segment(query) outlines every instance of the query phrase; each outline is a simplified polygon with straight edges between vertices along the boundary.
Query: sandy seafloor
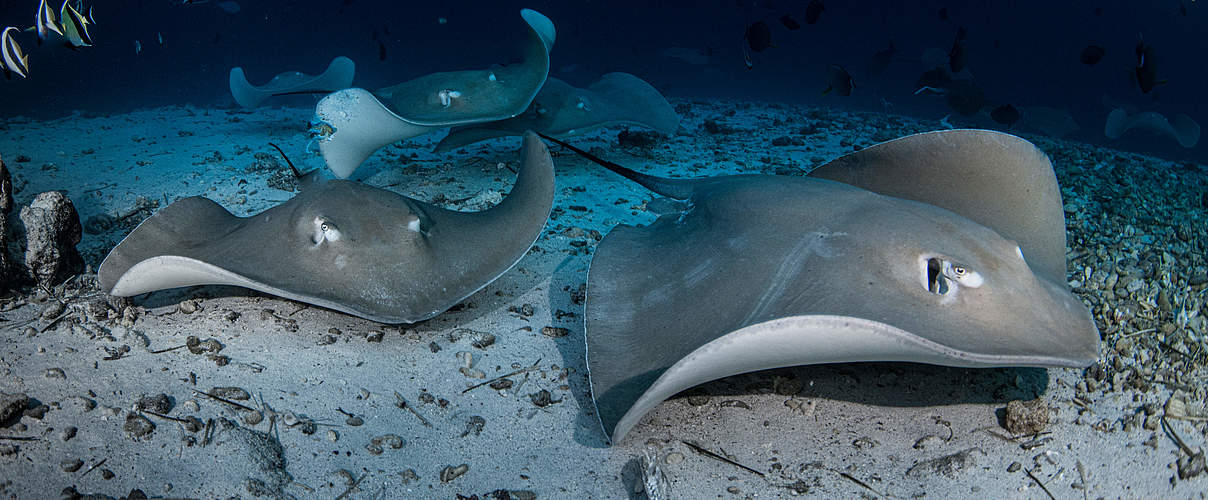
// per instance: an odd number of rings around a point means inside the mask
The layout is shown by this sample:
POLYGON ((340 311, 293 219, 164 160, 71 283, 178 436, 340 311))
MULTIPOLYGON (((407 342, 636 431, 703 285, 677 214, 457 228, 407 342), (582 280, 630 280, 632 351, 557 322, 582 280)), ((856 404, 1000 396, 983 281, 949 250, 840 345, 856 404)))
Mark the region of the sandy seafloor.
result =
MULTIPOLYGON (((905 364, 850 364, 784 369, 725 378, 660 404, 620 445, 608 447, 593 412, 584 358, 582 287, 597 238, 619 223, 650 223, 649 192, 553 146, 558 177, 554 213, 537 245, 512 270, 453 310, 418 325, 385 325, 237 288, 197 287, 135 297, 132 318, 110 311, 89 273, 51 291, 0 298, 0 392, 25 394, 49 408, 0 429, 0 436, 26 436, 36 440, 0 440, 0 498, 57 498, 63 489, 122 497, 136 488, 151 497, 478 498, 537 498, 639 498, 639 457, 653 449, 671 489, 664 498, 881 498, 1204 498, 1208 477, 1177 478, 1182 451, 1160 422, 1174 393, 1194 408, 1204 407, 1205 170, 1200 167, 1025 134, 1052 156, 1062 185, 1070 234, 1070 283, 1092 309, 1105 338, 1102 361, 1095 369, 961 369, 905 364), (1046 435, 1010 437, 997 415, 1008 401, 1039 396, 1052 407, 1046 435), (202 431, 135 409, 140 397, 163 393, 173 401, 165 415, 202 421, 202 431), (196 394, 217 387, 238 387, 250 395, 245 410, 196 394), (535 364, 504 389, 469 386, 535 364), (696 453, 684 440, 726 455, 763 476, 696 453), (55 299, 67 304, 67 315, 54 324, 40 315, 55 299), (125 426, 151 421, 155 430, 137 438, 125 426), (537 406, 532 395, 548 390, 552 404, 537 406), (474 347, 486 332, 495 336, 493 345, 474 347), (1128 276, 1142 286, 1111 287, 1128 276), (442 470, 467 464, 460 477, 442 470), (202 344, 180 349, 192 335, 202 344), (395 392, 415 411, 400 409, 395 392)), ((286 167, 266 143, 275 141, 304 169, 322 166, 319 156, 304 154, 310 108, 264 108, 249 110, 165 108, 104 117, 78 116, 43 122, 9 118, 0 137, 0 151, 14 175, 21 206, 42 190, 65 190, 85 221, 104 213, 121 220, 110 229, 86 233, 79 248, 92 268, 149 210, 136 210, 190 195, 207 195, 238 215, 254 214, 293 196, 277 187, 286 167)), ((797 175, 841 153, 911 133, 941 128, 939 122, 756 103, 676 101, 683 120, 678 135, 648 149, 618 146, 616 128, 574 139, 608 159, 656 175, 699 176, 740 172, 797 175)), ((443 156, 430 153, 440 133, 383 148, 353 178, 458 209, 479 210, 510 188, 520 138, 486 142, 443 156)), ((1165 419, 1194 452, 1205 442, 1205 422, 1165 419)))

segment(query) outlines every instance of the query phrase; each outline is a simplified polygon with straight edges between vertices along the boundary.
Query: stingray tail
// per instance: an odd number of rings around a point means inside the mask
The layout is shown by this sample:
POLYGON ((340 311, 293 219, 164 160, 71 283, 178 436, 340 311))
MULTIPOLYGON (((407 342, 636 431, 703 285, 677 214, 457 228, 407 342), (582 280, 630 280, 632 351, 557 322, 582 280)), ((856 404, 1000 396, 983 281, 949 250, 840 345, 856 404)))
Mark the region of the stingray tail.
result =
POLYGON ((644 174, 598 157, 590 153, 565 142, 542 133, 538 132, 541 137, 555 143, 636 183, 657 194, 678 200, 684 200, 690 198, 693 192, 694 180, 686 179, 671 179, 644 174))

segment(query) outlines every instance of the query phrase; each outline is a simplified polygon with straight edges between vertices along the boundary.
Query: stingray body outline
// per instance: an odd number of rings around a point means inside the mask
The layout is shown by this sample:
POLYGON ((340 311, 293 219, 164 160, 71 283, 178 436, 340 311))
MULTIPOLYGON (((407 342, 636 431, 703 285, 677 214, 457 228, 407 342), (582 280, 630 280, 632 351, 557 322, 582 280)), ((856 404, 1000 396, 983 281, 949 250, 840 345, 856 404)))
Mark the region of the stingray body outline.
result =
POLYGON ((511 192, 495 206, 475 214, 448 210, 381 189, 350 181, 331 180, 307 186, 293 199, 250 217, 237 217, 209 199, 198 196, 180 199, 141 223, 109 253, 97 272, 100 289, 117 296, 130 296, 161 289, 197 285, 235 285, 332 309, 383 323, 412 323, 436 316, 486 286, 517 264, 540 235, 552 207, 555 186, 553 164, 545 144, 532 133, 523 139, 522 164, 511 192))
POLYGON ((657 193, 689 202, 683 212, 666 214, 645 227, 618 225, 599 242, 589 268, 585 314, 587 359, 593 399, 605 434, 618 443, 652 407, 683 389, 724 376, 784 366, 851 361, 908 361, 957 366, 1085 366, 1097 358, 1100 338, 1088 310, 1064 285, 1064 247, 1060 252, 1060 270, 1053 263, 1056 250, 1053 217, 1064 218, 1048 158, 1024 140, 992 131, 958 130, 919 134, 876 145, 840 158, 814 171, 821 176, 839 176, 839 170, 860 170, 852 182, 876 185, 880 177, 916 178, 891 196, 826 178, 742 175, 695 179, 667 179, 646 175, 615 165, 604 165, 657 193), (994 228, 972 220, 997 215, 995 197, 1010 200, 1029 194, 1044 201, 1039 208, 996 219, 994 228), (951 169, 965 192, 933 194, 932 176, 913 176, 910 171, 920 169, 938 176, 951 169), (997 168, 1015 172, 984 187, 970 172, 997 168), (1019 235, 1019 244, 999 233, 1019 235), (923 150, 928 161, 912 161, 923 150), (973 163, 944 162, 952 157, 973 163), (1039 195, 1056 191, 1056 198, 1039 195))

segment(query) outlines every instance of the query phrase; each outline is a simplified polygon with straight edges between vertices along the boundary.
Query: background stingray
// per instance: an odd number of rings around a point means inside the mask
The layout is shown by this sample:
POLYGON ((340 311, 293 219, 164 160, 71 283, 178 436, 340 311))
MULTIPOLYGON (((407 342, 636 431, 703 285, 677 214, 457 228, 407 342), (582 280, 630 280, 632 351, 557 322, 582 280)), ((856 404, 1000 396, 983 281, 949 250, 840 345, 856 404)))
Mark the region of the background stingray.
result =
POLYGON ((549 56, 556 34, 553 22, 538 12, 525 8, 520 14, 530 29, 526 55, 523 62, 482 70, 471 70, 435 73, 373 92, 358 88, 346 89, 326 96, 317 104, 311 131, 320 138, 319 146, 327 165, 337 177, 346 178, 376 150, 388 144, 450 126, 507 119, 519 114, 527 108, 546 81, 549 69, 549 56))
POLYGON ((336 180, 309 186, 289 201, 251 217, 238 218, 207 198, 193 197, 178 200, 141 224, 107 255, 98 272, 101 290, 124 297, 167 288, 206 284, 237 285, 387 323, 411 323, 435 316, 477 291, 511 268, 526 252, 539 235, 551 209, 554 192, 553 163, 545 146, 533 133, 524 137, 522 163, 512 192, 495 207, 475 214, 451 211, 380 189, 348 181, 336 180))
POLYGON ((332 60, 327 69, 319 75, 309 75, 296 71, 287 71, 274 76, 270 81, 260 86, 254 86, 249 83, 242 67, 231 68, 229 78, 230 90, 237 103, 244 108, 254 108, 270 97, 276 95, 319 92, 330 92, 352 86, 355 70, 355 63, 347 57, 339 56, 332 60))
POLYGON ((477 124, 454 128, 436 147, 436 152, 444 152, 487 139, 506 136, 518 136, 529 130, 556 137, 565 137, 589 131, 599 127, 620 124, 643 126, 667 135, 673 135, 678 126, 679 118, 674 109, 662 95, 648 83, 631 74, 615 72, 606 74, 599 80, 585 89, 576 88, 551 76, 525 112, 511 119, 477 124))
POLYGON ((1105 136, 1112 139, 1116 139, 1131 130, 1138 129, 1147 130, 1173 138, 1182 146, 1186 148, 1195 147, 1200 137, 1201 128, 1197 122, 1185 114, 1180 113, 1175 115, 1170 119, 1159 113, 1150 111, 1131 113, 1123 108, 1115 108, 1109 113, 1105 123, 1105 136))
POLYGON ((854 152, 818 169, 819 174, 840 177, 841 170, 854 170, 853 179, 898 178, 894 197, 823 178, 741 175, 687 180, 652 177, 613 165, 609 167, 658 193, 689 202, 687 210, 662 216, 648 227, 617 226, 598 245, 589 270, 585 319, 589 373, 598 414, 606 433, 618 442, 652 407, 683 389, 728 375, 791 365, 861 361, 907 361, 956 366, 1084 366, 1098 357, 1098 333, 1086 308, 1066 289, 1063 272, 1046 252, 1063 252, 1048 230, 1062 218, 1060 198, 1037 196, 1057 189, 1047 158, 1024 140, 992 131, 958 130, 914 135, 854 152), (982 217, 979 203, 1028 198, 1030 192, 1041 216, 1001 217, 988 227, 932 201, 982 217), (986 184, 959 172, 992 167, 1016 173, 986 184), (1001 234, 1037 236, 1022 248, 1001 234), (963 181, 953 193, 941 182, 946 174, 963 181))

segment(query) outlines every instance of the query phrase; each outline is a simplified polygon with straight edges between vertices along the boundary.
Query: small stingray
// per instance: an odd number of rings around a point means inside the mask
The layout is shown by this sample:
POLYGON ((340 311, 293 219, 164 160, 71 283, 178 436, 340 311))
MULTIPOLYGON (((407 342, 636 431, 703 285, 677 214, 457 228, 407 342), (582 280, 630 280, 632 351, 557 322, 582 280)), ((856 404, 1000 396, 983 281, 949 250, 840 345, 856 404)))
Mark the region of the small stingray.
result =
POLYGON ((326 96, 317 104, 311 132, 320 139, 319 146, 327 165, 338 178, 346 178, 374 152, 385 145, 447 127, 508 119, 520 114, 526 109, 545 83, 549 70, 549 53, 555 41, 555 26, 546 16, 525 8, 520 14, 530 29, 525 61, 484 70, 470 70, 434 73, 373 92, 358 88, 345 89, 326 96))
POLYGON ((162 289, 205 284, 236 285, 386 323, 411 323, 434 317, 493 281, 521 259, 541 232, 551 208, 554 192, 553 163, 545 146, 534 133, 524 136, 521 166, 511 193, 495 207, 474 214, 447 210, 382 189, 338 179, 309 185, 291 200, 249 218, 236 217, 206 197, 180 199, 145 221, 112 250, 98 270, 100 288, 113 295, 130 296, 162 289))
POLYGON ((1174 115, 1172 120, 1159 113, 1151 111, 1131 113, 1122 108, 1116 108, 1110 112, 1105 123, 1105 134, 1108 138, 1116 139, 1133 129, 1147 130, 1173 138, 1182 146, 1186 148, 1195 147, 1198 143, 1202 129, 1196 121, 1183 113, 1174 115))
POLYGON ((594 160, 659 194, 688 202, 685 211, 663 215, 647 227, 617 226, 599 243, 589 269, 585 318, 589 374, 596 408, 605 432, 617 443, 658 403, 687 388, 725 376, 792 365, 865 361, 903 361, 967 367, 1014 366, 1085 366, 1098 357, 1099 336, 1088 310, 1065 286, 1063 211, 1055 178, 1047 157, 1028 142, 1011 135, 985 130, 951 130, 914 135, 866 148, 818 168, 814 177, 739 175, 697 179, 664 179, 594 160))
POLYGON ((615 72, 607 74, 585 89, 576 88, 551 76, 525 113, 510 119, 455 128, 436 146, 436 152, 445 152, 491 138, 520 135, 529 130, 555 137, 566 137, 586 132, 601 127, 619 124, 643 126, 670 136, 677 130, 679 118, 674 109, 662 95, 648 83, 631 74, 615 72))
POLYGON ((327 69, 319 75, 309 75, 296 71, 289 71, 278 74, 262 86, 254 86, 249 83, 242 67, 231 68, 229 78, 230 90, 237 103, 244 108, 254 108, 270 97, 284 95, 318 93, 327 93, 350 87, 355 73, 355 63, 347 57, 339 56, 332 60, 327 69))

